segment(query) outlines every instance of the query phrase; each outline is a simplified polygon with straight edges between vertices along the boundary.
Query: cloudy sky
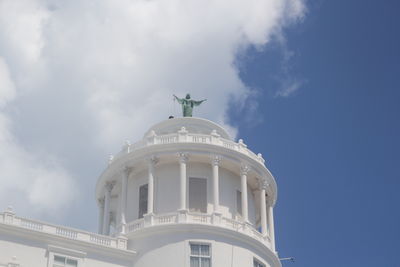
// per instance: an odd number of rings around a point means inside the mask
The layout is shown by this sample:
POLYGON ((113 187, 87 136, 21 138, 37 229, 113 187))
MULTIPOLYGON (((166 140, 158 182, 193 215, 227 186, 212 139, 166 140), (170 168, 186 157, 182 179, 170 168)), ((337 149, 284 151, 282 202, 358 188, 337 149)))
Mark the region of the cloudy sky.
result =
POLYGON ((221 123, 235 136, 243 138, 254 151, 263 153, 277 180, 280 192, 276 212, 277 246, 281 256, 295 256, 297 261, 283 266, 400 266, 395 258, 400 240, 398 203, 400 131, 399 116, 400 39, 397 32, 399 4, 392 0, 381 4, 377 1, 273 0, 120 0, 90 0, 80 1, 44 0, 0 0, 0 210, 12 205, 18 215, 96 231, 97 213, 94 197, 94 184, 105 167, 109 154, 116 153, 126 140, 137 141, 150 125, 167 118, 170 114, 179 115, 179 107, 172 100, 172 93, 182 96, 189 91, 195 99, 207 98, 205 105, 196 110, 196 115, 221 123))
POLYGON ((228 105, 243 105, 251 91, 240 78, 237 60, 251 47, 261 49, 273 38, 283 38, 283 29, 301 21, 307 11, 302 0, 200 1, 167 0, 163 1, 132 0, 116 1, 107 0, 71 1, 43 0, 0 0, 0 171, 1 175, 0 202, 4 206, 10 203, 21 214, 59 218, 66 215, 65 210, 92 197, 94 179, 104 167, 108 154, 118 150, 126 139, 137 141, 150 125, 178 112, 172 100, 172 93, 183 96, 188 91, 196 98, 208 98, 207 109, 199 110, 198 116, 202 116, 226 125, 234 135, 238 130, 228 119, 228 105))

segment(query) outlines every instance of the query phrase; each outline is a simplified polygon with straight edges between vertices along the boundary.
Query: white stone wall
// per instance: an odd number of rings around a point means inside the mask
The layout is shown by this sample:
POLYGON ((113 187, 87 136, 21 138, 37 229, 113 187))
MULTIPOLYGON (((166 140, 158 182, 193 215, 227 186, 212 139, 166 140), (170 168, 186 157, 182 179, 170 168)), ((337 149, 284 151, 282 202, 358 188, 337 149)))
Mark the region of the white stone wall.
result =
MULTIPOLYGON (((157 214, 176 212, 179 208, 179 167, 178 162, 174 164, 172 163, 156 165, 155 170, 155 183, 154 206, 154 212, 157 214)), ((220 167, 219 173, 220 177, 220 211, 224 217, 235 219, 237 216, 236 190, 241 191, 240 176, 220 167)), ((139 199, 139 187, 148 182, 148 174, 146 170, 141 172, 132 174, 128 180, 127 209, 126 218, 128 222, 138 219, 139 199)), ((203 178, 207 179, 207 213, 213 213, 212 178, 212 173, 211 164, 192 162, 187 163, 187 196, 189 197, 189 177, 203 178)), ((249 221, 254 225, 256 221, 256 208, 253 192, 248 188, 248 201, 249 221)), ((111 207, 111 211, 116 212, 116 214, 120 214, 119 207, 119 199, 113 197, 111 207)), ((119 215, 117 215, 117 222, 119 222, 119 215)), ((120 191, 116 187, 115 192, 120 191)), ((189 203, 189 198, 186 202, 189 203)))
POLYGON ((175 267, 190 267, 190 242, 196 243, 210 244, 211 248, 211 257, 212 267, 253 267, 253 259, 255 258, 268 266, 273 266, 264 252, 243 241, 233 239, 229 237, 219 236, 211 233, 187 232, 174 232, 172 233, 157 233, 156 239, 148 236, 142 238, 138 237, 132 240, 131 246, 139 251, 134 263, 134 267, 147 267, 152 266, 175 267))
POLYGON ((83 246, 75 245, 68 242, 51 240, 41 237, 33 237, 26 233, 14 234, 5 233, 0 231, 0 265, 8 266, 7 263, 17 263, 21 267, 47 267, 52 261, 48 258, 54 255, 66 256, 73 259, 77 259, 79 263, 78 267, 132 267, 132 259, 122 259, 117 256, 112 256, 107 253, 102 253, 102 250, 94 247, 90 248, 86 248, 83 246), (49 245, 53 247, 58 247, 57 252, 53 252, 49 249, 49 245), (85 254, 85 256, 80 256, 80 254, 85 254))
POLYGON ((180 205, 179 192, 179 167, 178 162, 175 164, 169 164, 157 166, 155 168, 155 202, 154 200, 155 208, 155 213, 165 213, 174 212, 178 210, 180 205))

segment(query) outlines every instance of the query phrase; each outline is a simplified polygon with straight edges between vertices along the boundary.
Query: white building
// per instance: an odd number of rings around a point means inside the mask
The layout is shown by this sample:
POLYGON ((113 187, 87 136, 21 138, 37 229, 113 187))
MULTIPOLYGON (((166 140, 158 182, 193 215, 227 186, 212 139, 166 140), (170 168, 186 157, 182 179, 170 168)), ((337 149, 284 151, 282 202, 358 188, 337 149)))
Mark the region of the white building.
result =
POLYGON ((265 166, 261 154, 256 155, 240 140, 236 144, 222 127, 205 119, 186 117, 166 120, 151 127, 145 134, 142 140, 132 145, 127 143, 119 153, 111 159, 107 168, 99 178, 96 187, 96 198, 99 208, 99 234, 17 217, 11 209, 0 214, 0 266, 45 267, 73 266, 78 267, 126 266, 141 267, 161 266, 168 267, 224 267, 281 266, 275 248, 273 217, 273 207, 276 201, 277 189, 274 178, 265 166))

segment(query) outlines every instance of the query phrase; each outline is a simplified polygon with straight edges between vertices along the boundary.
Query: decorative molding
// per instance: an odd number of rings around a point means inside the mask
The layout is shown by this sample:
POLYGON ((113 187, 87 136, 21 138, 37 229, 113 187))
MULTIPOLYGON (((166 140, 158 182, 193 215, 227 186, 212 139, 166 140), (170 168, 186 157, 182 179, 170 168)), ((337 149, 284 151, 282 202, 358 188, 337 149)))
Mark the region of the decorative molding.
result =
POLYGON ((221 164, 222 157, 218 155, 212 155, 211 158, 211 162, 213 166, 219 166, 220 162, 221 164))
POLYGON ((187 163, 187 162, 189 158, 189 154, 185 152, 179 152, 178 155, 180 164, 181 163, 187 163))
POLYGON ((151 138, 157 136, 156 132, 153 130, 152 130, 148 133, 147 138, 151 138))
POLYGON ((128 140, 127 139, 124 143, 123 148, 122 146, 123 151, 124 149, 126 153, 130 153, 131 142, 128 140))
MULTIPOLYGON (((102 235, 77 229, 70 228, 65 226, 55 225, 38 221, 15 216, 15 220, 10 224, 0 221, 0 233, 6 233, 10 235, 22 236, 28 240, 36 240, 41 242, 45 242, 53 244, 64 244, 71 249, 76 248, 84 250, 88 253, 90 252, 97 253, 105 253, 105 255, 110 255, 129 260, 137 253, 135 251, 128 249, 122 249, 117 246, 117 238, 102 235)), ((49 247, 53 247, 58 248, 50 244, 49 247)), ((0 212, 0 218, 3 216, 0 212)), ((2 266, 1 261, 0 266, 2 266)))
POLYGON ((246 164, 241 164, 240 169, 240 175, 244 175, 248 176, 247 175, 250 170, 250 167, 246 164))
POLYGON ((215 130, 211 130, 213 131, 209 134, 212 136, 218 138, 222 135, 218 134, 217 130, 213 129, 215 130))
POLYGON ((158 157, 154 155, 151 156, 147 158, 146 157, 146 161, 149 165, 154 166, 159 162, 159 157, 158 157))
POLYGON ((181 127, 181 128, 178 132, 179 134, 184 135, 188 134, 188 132, 185 127, 181 127))
POLYGON ((48 245, 48 250, 49 252, 58 253, 69 256, 82 258, 86 257, 87 253, 82 251, 74 250, 61 247, 50 245, 48 245))
POLYGON ((104 196, 103 198, 99 198, 98 201, 99 206, 102 208, 104 208, 104 205, 105 201, 104 196))
POLYGON ((107 182, 106 183, 104 187, 105 187, 105 191, 106 190, 109 192, 111 192, 116 183, 115 181, 111 181, 110 183, 109 181, 107 182))
POLYGON ((128 165, 124 165, 122 168, 122 174, 125 175, 127 176, 125 177, 129 177, 129 175, 133 170, 134 168, 132 166, 128 165))
POLYGON ((238 142, 239 146, 245 148, 247 148, 247 146, 244 142, 243 139, 239 139, 238 142))
POLYGON ((264 189, 262 190, 267 190, 267 189, 269 186, 269 184, 266 179, 260 178, 258 178, 259 188, 260 190, 264 189))

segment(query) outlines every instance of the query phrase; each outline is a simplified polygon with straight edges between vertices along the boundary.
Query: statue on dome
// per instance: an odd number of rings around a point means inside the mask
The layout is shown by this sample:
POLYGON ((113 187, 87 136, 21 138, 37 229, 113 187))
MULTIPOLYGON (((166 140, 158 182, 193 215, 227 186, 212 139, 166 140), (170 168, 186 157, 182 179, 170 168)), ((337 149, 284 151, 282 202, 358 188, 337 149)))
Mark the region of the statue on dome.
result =
POLYGON ((175 95, 173 95, 178 102, 178 103, 182 105, 183 117, 192 117, 193 108, 196 106, 198 106, 203 102, 207 100, 208 99, 206 99, 199 101, 192 100, 190 94, 187 94, 185 98, 179 98, 175 95))

